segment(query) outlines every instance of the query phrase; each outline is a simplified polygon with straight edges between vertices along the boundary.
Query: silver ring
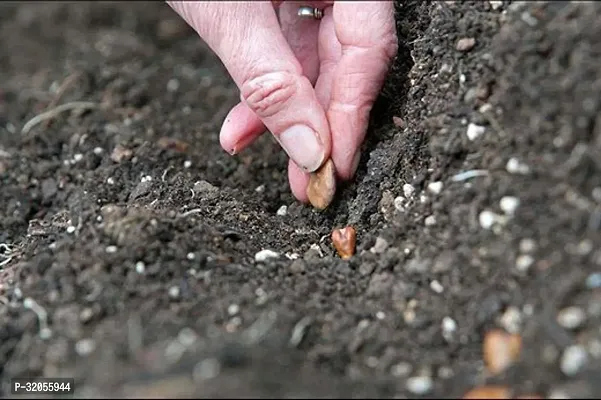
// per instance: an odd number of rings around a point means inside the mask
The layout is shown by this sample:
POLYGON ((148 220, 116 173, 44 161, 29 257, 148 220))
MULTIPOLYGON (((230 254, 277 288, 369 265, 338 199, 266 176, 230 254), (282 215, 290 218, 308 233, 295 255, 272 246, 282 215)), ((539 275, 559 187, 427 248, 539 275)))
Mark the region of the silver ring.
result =
POLYGON ((319 20, 323 18, 323 10, 316 8, 308 6, 301 6, 298 10, 297 14, 299 17, 308 18, 313 18, 319 20))

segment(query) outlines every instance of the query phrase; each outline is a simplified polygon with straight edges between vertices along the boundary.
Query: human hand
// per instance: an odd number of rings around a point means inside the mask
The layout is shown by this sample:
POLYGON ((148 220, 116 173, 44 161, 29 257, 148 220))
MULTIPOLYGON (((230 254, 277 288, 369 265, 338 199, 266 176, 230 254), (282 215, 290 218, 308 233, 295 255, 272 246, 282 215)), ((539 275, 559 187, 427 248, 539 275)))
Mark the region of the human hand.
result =
POLYGON ((200 36, 219 57, 241 91, 241 102, 230 111, 221 129, 220 140, 222 147, 231 154, 239 153, 268 129, 290 157, 288 175, 292 192, 297 199, 303 202, 308 200, 306 192, 310 173, 316 171, 328 158, 332 159, 339 179, 348 180, 354 175, 360 158, 360 147, 364 139, 372 107, 385 79, 391 62, 397 51, 397 41, 392 1, 310 1, 305 2, 293 1, 254 1, 250 2, 166 1, 200 36), (297 15, 298 8, 305 5, 323 9, 322 20, 303 18, 297 15))

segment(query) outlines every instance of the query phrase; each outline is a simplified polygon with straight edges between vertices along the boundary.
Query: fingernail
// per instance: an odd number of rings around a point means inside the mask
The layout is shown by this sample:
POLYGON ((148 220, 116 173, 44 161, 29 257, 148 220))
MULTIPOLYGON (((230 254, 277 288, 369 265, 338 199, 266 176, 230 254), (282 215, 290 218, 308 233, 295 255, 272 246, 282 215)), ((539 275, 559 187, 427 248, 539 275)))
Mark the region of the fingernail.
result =
POLYGON ((308 172, 312 172, 318 169, 323 162, 325 156, 323 147, 316 132, 307 126, 301 125, 294 125, 279 135, 279 142, 289 156, 299 167, 308 172))

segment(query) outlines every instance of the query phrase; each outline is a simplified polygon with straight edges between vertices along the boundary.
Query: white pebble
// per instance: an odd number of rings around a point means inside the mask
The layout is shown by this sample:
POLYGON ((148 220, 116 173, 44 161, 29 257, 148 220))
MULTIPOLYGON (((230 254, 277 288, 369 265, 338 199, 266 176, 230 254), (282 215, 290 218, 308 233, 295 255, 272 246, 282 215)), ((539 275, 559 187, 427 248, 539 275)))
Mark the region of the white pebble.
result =
POLYGON ((180 86, 180 82, 177 79, 173 78, 169 80, 167 84, 167 90, 170 92, 174 92, 178 90, 180 86))
POLYGON ((432 182, 428 184, 428 190, 435 195, 440 194, 443 188, 443 182, 439 181, 435 181, 437 182, 432 182))
POLYGON ((75 232, 76 228, 73 226, 69 226, 67 229, 67 233, 71 234, 75 232))
POLYGON ((409 375, 412 371, 413 370, 412 365, 406 362, 399 362, 399 363, 391 367, 391 374, 396 377, 401 377, 409 375))
POLYGON ((104 150, 102 150, 104 149, 100 147, 96 147, 93 149, 93 153, 97 155, 98 155, 102 154, 104 150))
POLYGON ((407 379, 406 386, 409 391, 414 394, 418 395, 422 395, 427 393, 432 390, 433 382, 432 378, 428 376, 417 376, 415 377, 411 377, 407 379))
POLYGON ((559 311, 557 318, 557 322, 563 327, 571 330, 576 329, 582 325, 586 319, 586 315, 585 311, 580 308, 576 307, 567 307, 559 311))
POLYGON ((386 314, 382 311, 378 311, 377 313, 376 311, 376 318, 380 320, 384 320, 386 318, 386 314))
POLYGON ((105 250, 108 253, 116 253, 118 249, 116 246, 112 245, 113 246, 107 246, 105 250))
POLYGON ((135 269, 138 274, 143 274, 145 271, 145 266, 144 262, 140 261, 138 261, 135 265, 135 269))
POLYGON ((500 207, 503 212, 507 215, 509 216, 513 216, 520 203, 520 201, 517 197, 509 196, 505 196, 501 198, 500 203, 500 207))
POLYGON ((428 197, 426 195, 422 194, 421 196, 420 194, 420 203, 424 204, 428 201, 428 197))
POLYGON ((78 153, 76 154, 75 154, 73 159, 75 163, 76 162, 80 162, 83 158, 83 155, 79 153, 78 153))
POLYGON ((405 210, 405 205, 404 207, 405 202, 405 198, 401 197, 403 196, 399 196, 394 199, 393 204, 396 210, 400 212, 406 211, 405 210))
POLYGON ((107 184, 112 185, 115 183, 114 179, 112 177, 108 177, 110 178, 107 178, 107 184))
POLYGON ((471 123, 470 123, 467 128, 466 134, 469 140, 472 141, 478 138, 479 137, 485 132, 486 128, 482 126, 471 123))
POLYGON ((90 339, 82 339, 78 341, 77 341, 75 345, 75 349, 78 355, 83 356, 89 355, 89 354, 93 352, 96 347, 96 344, 94 340, 90 339))
POLYGON ((448 341, 450 340, 457 329, 457 324, 455 320, 450 317, 447 316, 443 318, 442 323, 442 333, 444 338, 448 341))
POLYGON ((532 256, 525 254, 521 254, 523 255, 519 255, 516 259, 516 269, 521 272, 527 272, 531 266, 534 262, 534 258, 532 256))
POLYGON ((432 215, 431 215, 427 217, 426 216, 425 221, 424 220, 426 226, 432 226, 436 224, 436 217, 432 215))
POLYGON ((175 299, 179 298, 180 292, 180 290, 178 286, 173 286, 169 288, 168 293, 169 297, 173 299, 175 299))
POLYGON ((188 252, 186 258, 191 261, 195 259, 195 253, 193 252, 188 252))
POLYGON ((522 319, 521 311, 517 308, 512 306, 507 308, 507 309, 501 317, 500 322, 501 326, 508 332, 514 334, 519 332, 521 327, 522 319))
POLYGON ((577 374, 582 368, 586 364, 588 357, 586 350, 581 346, 577 345, 573 345, 566 348, 563 353, 561 357, 560 364, 560 368, 563 373, 567 376, 573 376, 577 374))
POLYGON ((404 184, 402 190, 403 188, 403 193, 406 198, 408 199, 412 198, 415 192, 415 188, 410 184, 404 184))
POLYGON ((488 210, 483 210, 479 215, 479 220, 480 226, 484 229, 491 229, 494 224, 499 220, 498 215, 488 210))
POLYGON ((188 160, 186 160, 183 165, 185 169, 187 169, 191 167, 192 166, 192 162, 188 160))
POLYGON ((535 251, 537 246, 535 241, 532 239, 526 238, 521 240, 519 246, 520 252, 525 253, 531 253, 535 251))
POLYGON ((493 10, 496 10, 503 6, 503 1, 501 0, 489 0, 490 5, 493 10))
POLYGON ((268 249, 264 249, 255 254, 255 261, 258 262, 263 262, 270 258, 278 258, 280 254, 276 252, 268 249))
POLYGON ((231 304, 228 308, 228 313, 230 316, 234 316, 234 315, 238 314, 240 307, 236 304, 231 304))
POLYGON ((443 292, 444 290, 444 288, 441 283, 436 280, 432 280, 430 284, 431 289, 435 292, 439 294, 443 292))
POLYGON ((506 165, 506 169, 509 173, 514 174, 527 174, 531 171, 530 170, 529 166, 521 162, 516 158, 510 158, 507 163, 506 165))
POLYGON ((276 213, 279 216, 285 216, 287 213, 287 206, 285 205, 281 205, 283 206, 279 207, 276 213))

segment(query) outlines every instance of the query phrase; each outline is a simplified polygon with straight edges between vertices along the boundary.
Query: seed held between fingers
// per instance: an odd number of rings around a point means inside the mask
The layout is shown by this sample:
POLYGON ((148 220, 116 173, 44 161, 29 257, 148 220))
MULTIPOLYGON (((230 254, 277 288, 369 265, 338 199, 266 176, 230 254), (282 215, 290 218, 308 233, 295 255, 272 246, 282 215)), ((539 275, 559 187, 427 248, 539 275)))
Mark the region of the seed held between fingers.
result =
POLYGON ((307 196, 312 206, 320 210, 327 208, 333 199, 336 187, 336 174, 334 164, 332 160, 328 159, 316 172, 312 173, 306 191, 307 196))

